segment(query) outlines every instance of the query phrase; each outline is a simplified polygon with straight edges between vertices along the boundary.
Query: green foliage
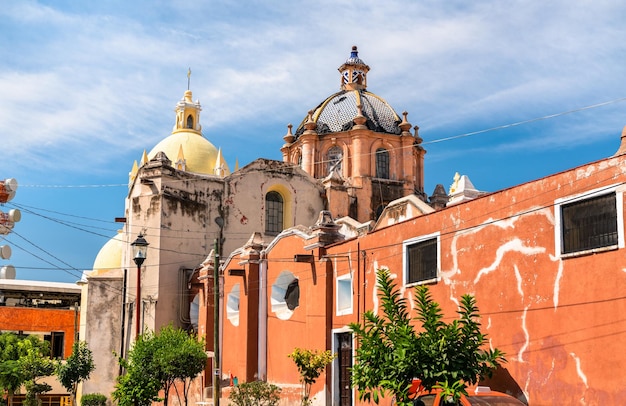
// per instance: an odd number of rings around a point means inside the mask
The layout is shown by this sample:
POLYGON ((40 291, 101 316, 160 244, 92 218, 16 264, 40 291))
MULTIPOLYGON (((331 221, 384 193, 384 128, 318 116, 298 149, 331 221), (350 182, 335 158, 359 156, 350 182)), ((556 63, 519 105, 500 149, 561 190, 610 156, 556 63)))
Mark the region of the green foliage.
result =
POLYGON ((400 293, 386 268, 377 271, 377 281, 383 316, 367 310, 362 325, 355 323, 349 325, 360 343, 356 351, 357 362, 352 369, 352 385, 358 389, 360 399, 377 403, 383 395, 393 395, 399 405, 410 404, 409 389, 413 378, 419 378, 426 389, 440 387, 446 391, 446 395, 456 399, 461 393, 465 393, 465 385, 477 383, 480 377, 489 376, 500 363, 506 361, 502 352, 498 349, 488 350, 483 349, 488 339, 480 330, 479 315, 474 296, 463 295, 458 312, 459 318, 447 323, 443 321, 443 315, 439 304, 433 301, 428 287, 419 285, 416 289, 416 321, 421 322, 421 331, 417 333, 413 327, 406 300, 400 293))
POLYGON ((230 402, 237 406, 277 406, 280 401, 280 396, 281 390, 278 386, 262 381, 252 381, 254 382, 242 383, 234 387, 233 388, 229 396, 230 402))
POLYGON ((105 406, 106 404, 107 398, 105 395, 98 393, 94 393, 90 394, 86 394, 82 395, 81 400, 81 406, 105 406))
POLYGON ((359 341, 359 345, 356 351, 357 362, 352 369, 352 383, 359 391, 360 400, 379 402, 380 398, 386 394, 394 395, 397 404, 403 404, 409 402, 408 396, 410 384, 412 379, 421 375, 417 356, 419 350, 416 332, 411 324, 407 300, 401 296, 393 283, 387 270, 379 270, 377 279, 382 310, 385 316, 380 316, 371 311, 365 311, 363 324, 352 323, 350 327, 359 341))
POLYGON ((32 402, 38 393, 42 393, 50 389, 46 386, 38 386, 35 381, 42 376, 47 376, 53 372, 47 373, 46 366, 53 362, 48 358, 49 352, 49 343, 40 339, 36 336, 32 335, 24 338, 20 337, 13 333, 2 333, 0 336, 0 390, 7 392, 10 405, 14 394, 22 385, 26 385, 28 398, 32 402), (41 358, 41 362, 37 361, 41 358))
POLYGON ((439 383, 435 384, 433 387, 441 390, 440 396, 443 404, 448 404, 457 405, 461 397, 461 394, 467 394, 465 390, 464 383, 458 380, 450 384, 446 381, 439 383))
POLYGON ((140 406, 148 405, 153 401, 161 400, 158 396, 159 390, 164 389, 164 405, 167 406, 169 391, 174 383, 178 380, 183 383, 183 396, 186 405, 190 380, 203 370, 206 364, 207 356, 204 350, 204 340, 199 341, 195 335, 190 335, 182 329, 176 329, 170 325, 165 327, 157 334, 149 332, 139 336, 128 356, 128 360, 119 359, 120 363, 126 370, 126 374, 119 377, 113 396, 121 406, 127 406, 135 404, 140 406))
POLYGON ((83 381, 88 379, 91 373, 95 368, 92 353, 88 347, 86 342, 82 341, 78 341, 73 344, 72 353, 65 362, 62 362, 57 365, 57 375, 60 382, 67 391, 71 393, 73 405, 76 399, 76 392, 78 384, 83 381))
POLYGON ((288 357, 292 358, 298 369, 300 376, 300 380, 303 385, 302 405, 306 406, 311 403, 310 396, 311 387, 315 382, 327 365, 333 361, 336 355, 328 350, 321 352, 305 349, 295 348, 294 350, 288 357))

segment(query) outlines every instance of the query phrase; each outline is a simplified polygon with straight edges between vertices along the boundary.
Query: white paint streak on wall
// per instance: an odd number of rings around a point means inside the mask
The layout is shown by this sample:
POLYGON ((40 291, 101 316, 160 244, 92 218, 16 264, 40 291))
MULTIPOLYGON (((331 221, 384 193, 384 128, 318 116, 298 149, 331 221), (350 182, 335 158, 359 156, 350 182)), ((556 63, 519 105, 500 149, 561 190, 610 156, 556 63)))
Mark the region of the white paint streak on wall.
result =
POLYGON ((505 254, 511 252, 518 252, 524 255, 533 255, 546 252, 546 248, 542 247, 531 247, 525 246, 519 238, 507 242, 501 246, 496 251, 496 257, 493 263, 489 266, 480 270, 475 278, 474 283, 477 284, 480 280, 482 276, 488 274, 497 269, 505 254))
POLYGON ((584 384, 586 388, 589 388, 586 375, 582 371, 580 358, 575 355, 575 353, 570 353, 570 355, 574 360, 576 364, 576 367, 579 378, 580 377, 584 384))
POLYGON ((526 319, 528 308, 531 306, 526 306, 523 312, 522 317, 522 325, 521 327, 524 333, 525 338, 525 342, 520 349, 518 353, 517 361, 521 362, 525 362, 523 358, 524 353, 527 349, 529 346, 530 337, 529 334, 526 324, 526 319))
MULTIPOLYGON (((475 234, 488 227, 498 227, 503 229, 515 227, 515 223, 522 217, 531 216, 541 216, 546 218, 550 224, 555 224, 554 216, 550 208, 537 209, 533 207, 525 214, 521 216, 513 216, 509 218, 497 221, 492 218, 486 219, 481 225, 468 230, 464 230, 455 234, 451 242, 450 251, 452 258, 452 269, 446 270, 440 269, 440 275, 446 284, 450 284, 450 279, 457 273, 461 273, 458 262, 458 257, 457 242, 459 238, 475 234)), ((460 225, 460 221, 452 216, 451 220, 458 228, 460 225)))
MULTIPOLYGON (((379 306, 378 297, 378 290, 379 286, 377 280, 376 281, 372 290, 373 312, 376 315, 378 315, 379 306)), ((373 263, 374 267, 375 270, 380 269, 377 262, 376 259, 373 263)))
POLYGON ((515 275, 517 282, 517 290, 523 300, 524 297, 523 286, 522 281, 523 283, 522 278, 518 268, 517 265, 514 265, 514 269, 515 275))
POLYGON ((563 261, 551 255, 550 259, 554 261, 558 261, 558 268, 557 273, 554 284, 553 293, 553 302, 555 311, 558 307, 559 298, 560 290, 560 282, 563 275, 563 261))
POLYGON ((542 384, 545 385, 547 384, 551 376, 554 371, 555 367, 555 358, 552 359, 551 368, 548 374, 544 379, 542 384))
POLYGON ((528 402, 528 404, 532 404, 530 401, 528 394, 529 392, 529 385, 531 381, 532 370, 533 369, 529 370, 526 381, 524 385, 524 387, 523 391, 525 395, 528 402))
POLYGON ((416 308, 415 303, 415 299, 413 294, 412 291, 409 291, 407 297, 408 295, 408 300, 410 309, 413 310, 416 308))

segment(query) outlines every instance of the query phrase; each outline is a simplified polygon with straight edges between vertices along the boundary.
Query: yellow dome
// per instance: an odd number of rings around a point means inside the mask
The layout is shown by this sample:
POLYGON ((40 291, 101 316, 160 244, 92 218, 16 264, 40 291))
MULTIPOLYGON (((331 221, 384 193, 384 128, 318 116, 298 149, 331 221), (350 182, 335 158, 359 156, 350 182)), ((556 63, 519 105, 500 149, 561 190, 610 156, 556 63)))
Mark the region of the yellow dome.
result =
POLYGON ((122 251, 123 245, 122 234, 118 233, 115 237, 112 238, 102 247, 97 255, 93 265, 93 272, 91 272, 89 276, 94 276, 100 274, 106 273, 112 270, 119 270, 122 266, 122 251))
POLYGON ((185 166, 185 171, 196 173, 213 175, 218 154, 218 150, 214 145, 201 135, 195 132, 187 131, 177 131, 161 141, 149 152, 148 157, 149 160, 154 158, 158 152, 164 152, 168 158, 172 161, 172 166, 176 167, 181 147, 185 166))

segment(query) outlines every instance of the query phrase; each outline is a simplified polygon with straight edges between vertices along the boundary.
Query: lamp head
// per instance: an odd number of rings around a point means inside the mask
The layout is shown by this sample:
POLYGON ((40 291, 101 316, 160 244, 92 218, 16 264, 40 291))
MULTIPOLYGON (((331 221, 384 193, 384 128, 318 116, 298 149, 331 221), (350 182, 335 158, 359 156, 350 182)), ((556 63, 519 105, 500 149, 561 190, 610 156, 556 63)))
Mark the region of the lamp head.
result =
POLYGON ((142 234, 139 234, 137 238, 131 245, 133 249, 133 260, 137 266, 141 266, 145 260, 147 256, 147 249, 149 244, 144 238, 142 234))

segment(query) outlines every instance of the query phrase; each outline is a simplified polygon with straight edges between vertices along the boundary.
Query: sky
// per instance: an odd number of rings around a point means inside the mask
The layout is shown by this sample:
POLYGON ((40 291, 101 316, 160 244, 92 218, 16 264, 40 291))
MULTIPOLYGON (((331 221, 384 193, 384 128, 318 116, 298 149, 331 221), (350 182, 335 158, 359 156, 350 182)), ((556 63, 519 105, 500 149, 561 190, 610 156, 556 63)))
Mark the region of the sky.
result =
POLYGON ((626 119, 626 2, 598 0, 442 1, 359 0, 225 1, 106 0, 91 2, 67 0, 45 1, 20 0, 3 4, 0 11, 0 179, 15 178, 19 185, 15 197, 0 210, 21 209, 22 218, 0 242, 11 247, 12 257, 0 260, 0 266, 14 265, 18 279, 75 282, 91 267, 100 248, 122 227, 113 219, 124 216, 124 199, 128 191, 128 175, 134 161, 172 132, 175 106, 187 88, 187 71, 191 68, 190 89, 202 105, 203 134, 222 151, 231 169, 260 157, 281 160, 280 148, 289 123, 297 126, 311 109, 340 88, 338 68, 349 56, 352 45, 358 45, 359 57, 369 65, 368 90, 384 98, 400 115, 404 110, 424 141, 426 194, 431 194, 438 183, 448 189, 456 172, 468 176, 479 191, 496 191, 611 156, 617 151, 626 119))

